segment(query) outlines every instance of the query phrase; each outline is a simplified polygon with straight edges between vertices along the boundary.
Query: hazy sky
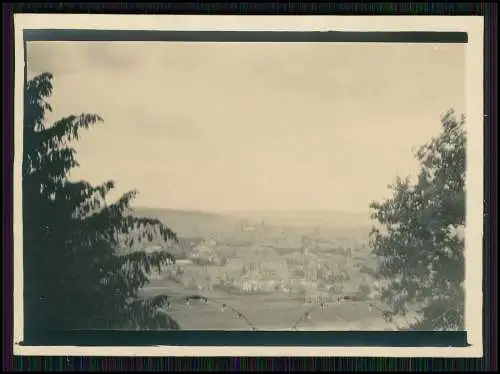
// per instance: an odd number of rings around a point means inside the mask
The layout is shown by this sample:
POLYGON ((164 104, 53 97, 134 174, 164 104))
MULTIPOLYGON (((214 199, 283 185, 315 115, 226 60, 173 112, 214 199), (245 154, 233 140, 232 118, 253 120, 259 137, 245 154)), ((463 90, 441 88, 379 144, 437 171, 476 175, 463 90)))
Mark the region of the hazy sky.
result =
POLYGON ((452 106, 462 113, 465 107, 465 46, 448 44, 278 43, 187 43, 174 42, 148 43, 30 42, 28 46, 28 68, 30 76, 46 70, 54 74, 53 114, 51 120, 67 115, 88 112, 100 114, 106 122, 85 133, 76 147, 81 167, 72 172, 71 177, 97 183, 111 178, 117 182, 117 194, 132 189, 140 191, 134 205, 205 210, 258 209, 330 209, 358 212, 368 211, 369 202, 388 195, 387 185, 396 177, 415 173, 418 168, 411 150, 439 132, 441 115, 452 106))

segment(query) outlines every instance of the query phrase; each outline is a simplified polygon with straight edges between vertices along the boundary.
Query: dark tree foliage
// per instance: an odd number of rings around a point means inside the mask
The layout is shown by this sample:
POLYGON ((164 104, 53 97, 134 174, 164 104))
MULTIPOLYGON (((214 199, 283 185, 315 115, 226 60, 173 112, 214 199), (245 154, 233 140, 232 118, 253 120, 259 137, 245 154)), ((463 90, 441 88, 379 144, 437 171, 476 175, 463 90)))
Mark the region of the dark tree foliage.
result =
POLYGON ((102 185, 94 186, 84 181, 71 182, 68 178, 68 171, 79 166, 70 143, 79 139, 80 131, 102 121, 100 116, 93 114, 74 115, 58 120, 50 126, 46 125, 46 111, 53 111, 47 100, 52 94, 52 74, 44 73, 28 81, 25 88, 25 97, 23 153, 23 236, 25 328, 76 329, 150 329, 154 328, 179 329, 178 324, 162 311, 168 296, 161 296, 151 299, 141 299, 137 293, 149 280, 151 272, 175 261, 167 250, 148 253, 134 250, 135 244, 146 241, 161 240, 164 249, 177 243, 176 234, 158 220, 132 216, 129 204, 137 192, 132 191, 123 195, 119 200, 111 203, 106 200, 106 195, 114 186, 113 181, 106 181, 102 185))
POLYGON ((450 110, 442 118, 442 132, 419 149, 415 154, 421 166, 417 182, 412 184, 409 179, 403 180, 398 178, 392 186, 392 197, 381 203, 373 202, 370 207, 374 210, 372 217, 379 224, 372 230, 371 243, 373 251, 381 261, 377 276, 386 280, 387 285, 382 293, 382 299, 394 308, 394 313, 405 315, 410 305, 420 311, 418 322, 411 327, 415 329, 438 330, 444 329, 457 330, 464 330, 464 296, 463 283, 465 274, 464 263, 464 239, 462 235, 465 223, 465 203, 466 137, 464 116, 458 121, 454 114, 454 110, 450 110))

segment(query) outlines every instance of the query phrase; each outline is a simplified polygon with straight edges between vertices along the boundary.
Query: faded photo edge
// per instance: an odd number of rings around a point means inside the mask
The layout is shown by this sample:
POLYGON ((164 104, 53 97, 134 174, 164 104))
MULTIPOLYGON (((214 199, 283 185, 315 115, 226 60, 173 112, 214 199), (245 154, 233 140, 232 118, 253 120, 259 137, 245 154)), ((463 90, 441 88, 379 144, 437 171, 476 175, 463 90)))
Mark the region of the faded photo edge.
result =
POLYGON ((440 357, 482 357, 483 293, 482 251, 476 250, 483 247, 483 183, 476 183, 484 180, 483 137, 483 17, 362 17, 351 16, 347 17, 276 17, 267 16, 246 18, 229 16, 113 16, 67 15, 27 15, 15 15, 15 114, 14 133, 15 137, 14 178, 14 354, 18 355, 147 356, 234 356, 238 355, 251 356, 347 356, 440 357), (468 138, 467 146, 466 209, 466 329, 470 346, 463 348, 424 348, 351 347, 177 347, 168 346, 156 347, 30 347, 17 344, 23 339, 23 256, 21 178, 24 69, 24 51, 23 30, 39 28, 64 29, 193 30, 247 30, 264 31, 295 30, 310 31, 314 30, 385 31, 403 30, 448 31, 467 31, 469 38, 466 57, 466 105, 468 138))

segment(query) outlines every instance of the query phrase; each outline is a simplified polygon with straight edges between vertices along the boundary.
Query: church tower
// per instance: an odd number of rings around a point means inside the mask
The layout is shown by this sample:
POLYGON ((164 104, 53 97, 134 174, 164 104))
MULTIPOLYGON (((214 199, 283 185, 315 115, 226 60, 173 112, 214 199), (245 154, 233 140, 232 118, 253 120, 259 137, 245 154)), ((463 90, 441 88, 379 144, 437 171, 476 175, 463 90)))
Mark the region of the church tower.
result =
POLYGON ((311 247, 312 242, 310 238, 307 236, 303 236, 302 239, 302 254, 304 255, 308 255, 309 251, 309 250, 311 247))

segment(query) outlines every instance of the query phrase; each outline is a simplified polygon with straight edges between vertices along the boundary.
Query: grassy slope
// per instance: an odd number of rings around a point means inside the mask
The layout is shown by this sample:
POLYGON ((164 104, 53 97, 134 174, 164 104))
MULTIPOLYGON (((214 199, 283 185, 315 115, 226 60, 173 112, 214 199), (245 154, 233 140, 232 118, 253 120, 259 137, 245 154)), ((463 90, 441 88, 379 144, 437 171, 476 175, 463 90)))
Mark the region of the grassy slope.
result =
MULTIPOLYGON (((246 330, 250 327, 229 310, 221 311, 221 303, 225 303, 245 314, 258 329, 265 330, 286 330, 291 328, 303 314, 312 307, 297 299, 291 298, 283 294, 264 294, 230 295, 218 291, 202 294, 211 300, 208 304, 193 302, 189 307, 185 306, 182 297, 197 292, 187 292, 180 284, 156 282, 143 293, 150 296, 164 292, 168 289, 170 297, 180 297, 177 301, 173 302, 169 312, 181 325, 183 329, 194 330, 246 330)), ((337 304, 333 303, 323 311, 317 307, 311 314, 311 320, 305 319, 297 326, 298 329, 311 330, 378 330, 389 329, 393 326, 385 322, 380 314, 375 310, 370 311, 366 302, 356 302, 348 301, 337 304)))

